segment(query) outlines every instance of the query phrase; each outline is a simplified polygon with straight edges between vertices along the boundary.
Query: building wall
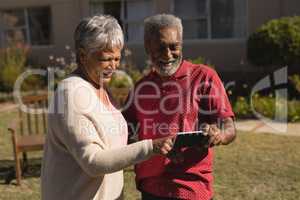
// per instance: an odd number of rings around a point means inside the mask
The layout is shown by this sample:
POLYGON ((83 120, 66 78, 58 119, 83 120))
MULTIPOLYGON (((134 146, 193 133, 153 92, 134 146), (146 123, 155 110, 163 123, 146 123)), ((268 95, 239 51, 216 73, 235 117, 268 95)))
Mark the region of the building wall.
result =
MULTIPOLYGON (((185 40, 183 50, 184 58, 193 59, 201 56, 205 58, 216 67, 217 71, 223 76, 225 80, 231 80, 232 78, 244 80, 249 79, 253 80, 253 77, 263 76, 268 72, 261 68, 254 67, 247 63, 246 53, 247 45, 247 38, 243 39, 230 39, 198 40, 185 40)), ((248 0, 247 16, 247 30, 248 36, 264 23, 272 19, 284 16, 289 16, 300 15, 300 0, 248 0)), ((133 44, 129 43, 128 46, 133 50, 138 66, 145 66, 145 53, 141 44, 133 44)), ((156 1, 159 12, 168 12, 168 1, 156 1)))
MULTIPOLYGON (((52 17, 53 45, 41 47, 32 47, 32 51, 33 59, 37 62, 47 64, 48 58, 49 55, 60 56, 68 56, 69 54, 65 49, 66 44, 73 48, 73 32, 80 19, 89 15, 89 0, 4 0, 0 0, 0 8, 11 8, 49 5, 51 7, 52 17)), ((247 64, 246 57, 246 38, 244 39, 233 39, 197 40, 188 40, 184 41, 184 57, 192 59, 201 56, 205 58, 215 65, 218 71, 222 72, 245 71, 251 71, 251 67, 247 64)), ((273 18, 278 18, 282 16, 300 15, 300 0, 248 0, 248 8, 247 31, 249 35, 258 28, 262 24, 273 18)), ((137 65, 141 68, 145 66, 146 55, 142 43, 129 43, 126 44, 133 51, 133 58, 137 65)), ((155 7, 157 13, 170 12, 169 4, 170 0, 154 0, 156 5, 155 7)))
POLYGON ((68 45, 73 47, 73 31, 80 19, 82 14, 81 13, 80 2, 77 0, 22 0, 0 0, 0 8, 3 9, 26 8, 38 6, 50 6, 51 10, 52 45, 42 46, 31 46, 31 52, 32 58, 35 63, 48 64, 48 58, 50 55, 59 56, 70 54, 66 51, 65 46, 68 45))
MULTIPOLYGON (((215 65, 219 72, 226 71, 230 72, 240 70, 251 71, 251 66, 247 65, 246 52, 246 46, 247 38, 244 39, 230 39, 198 40, 188 40, 184 41, 184 47, 183 52, 185 57, 192 59, 201 56, 205 58, 215 65)), ((248 0, 248 7, 247 31, 248 35, 252 33, 264 23, 272 19, 287 16, 300 15, 300 0, 248 0)), ((144 59, 145 53, 143 50, 142 45, 128 43, 128 45, 133 51, 136 56, 136 59, 139 66, 143 66, 145 58, 144 59)), ((165 12, 169 12, 168 2, 169 0, 165 1, 156 1, 157 5, 157 11, 161 13, 165 12)))

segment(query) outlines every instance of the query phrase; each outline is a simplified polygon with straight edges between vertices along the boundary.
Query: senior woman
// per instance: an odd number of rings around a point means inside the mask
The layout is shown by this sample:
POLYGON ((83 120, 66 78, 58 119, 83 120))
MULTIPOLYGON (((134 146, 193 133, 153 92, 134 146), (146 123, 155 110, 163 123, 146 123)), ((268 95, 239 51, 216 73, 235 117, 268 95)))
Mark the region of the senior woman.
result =
POLYGON ((70 76, 60 82, 49 107, 48 122, 48 132, 44 149, 41 184, 42 190, 42 200, 61 200, 118 199, 122 199, 123 177, 123 169, 129 166, 145 160, 156 154, 166 155, 172 148, 172 138, 168 137, 154 140, 144 140, 127 146, 127 124, 121 114, 111 103, 104 86, 111 78, 114 71, 118 66, 120 62, 121 51, 123 47, 123 33, 116 19, 106 15, 102 15, 82 20, 77 27, 74 36, 78 67, 70 76))

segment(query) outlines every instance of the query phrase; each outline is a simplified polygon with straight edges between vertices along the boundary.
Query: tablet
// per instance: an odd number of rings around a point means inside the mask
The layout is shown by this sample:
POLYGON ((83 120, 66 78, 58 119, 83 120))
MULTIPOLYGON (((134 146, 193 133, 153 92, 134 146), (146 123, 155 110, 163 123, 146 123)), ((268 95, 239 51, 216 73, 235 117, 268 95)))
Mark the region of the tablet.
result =
POLYGON ((190 147, 197 146, 199 147, 205 145, 203 144, 207 144, 209 138, 206 134, 205 136, 203 131, 192 131, 190 132, 178 132, 175 140, 174 149, 179 149, 183 147, 190 147))

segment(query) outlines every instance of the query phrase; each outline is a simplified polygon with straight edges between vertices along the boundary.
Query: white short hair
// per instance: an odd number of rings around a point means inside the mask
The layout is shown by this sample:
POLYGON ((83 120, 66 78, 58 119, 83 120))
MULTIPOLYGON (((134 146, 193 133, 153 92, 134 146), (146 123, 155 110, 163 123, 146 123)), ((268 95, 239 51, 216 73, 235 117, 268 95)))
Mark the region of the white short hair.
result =
POLYGON ((88 52, 96 50, 110 50, 114 48, 118 48, 122 49, 124 45, 124 39, 123 32, 117 20, 113 17, 109 15, 95 15, 95 16, 83 19, 78 25, 75 31, 74 36, 76 54, 78 54, 80 47, 88 52))
POLYGON ((180 39, 182 40, 183 30, 181 19, 173 15, 169 14, 160 14, 152 16, 151 16, 145 19, 144 22, 144 41, 146 42, 150 40, 153 36, 153 34, 158 32, 160 29, 168 27, 175 27, 180 35, 180 39))

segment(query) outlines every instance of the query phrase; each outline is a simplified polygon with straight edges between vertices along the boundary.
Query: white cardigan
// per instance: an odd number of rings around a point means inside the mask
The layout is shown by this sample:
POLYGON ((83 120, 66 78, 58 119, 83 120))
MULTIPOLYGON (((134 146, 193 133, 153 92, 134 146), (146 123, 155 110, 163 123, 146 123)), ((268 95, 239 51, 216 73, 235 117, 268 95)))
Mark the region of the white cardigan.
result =
POLYGON ((123 183, 123 173, 122 169, 147 159, 153 155, 152 140, 144 140, 127 146, 127 124, 120 112, 111 105, 107 106, 101 103, 92 85, 83 79, 77 76, 71 76, 60 83, 56 91, 49 107, 48 122, 48 131, 44 148, 44 153, 42 165, 41 186, 43 200, 107 200, 118 199, 122 193, 123 183))

